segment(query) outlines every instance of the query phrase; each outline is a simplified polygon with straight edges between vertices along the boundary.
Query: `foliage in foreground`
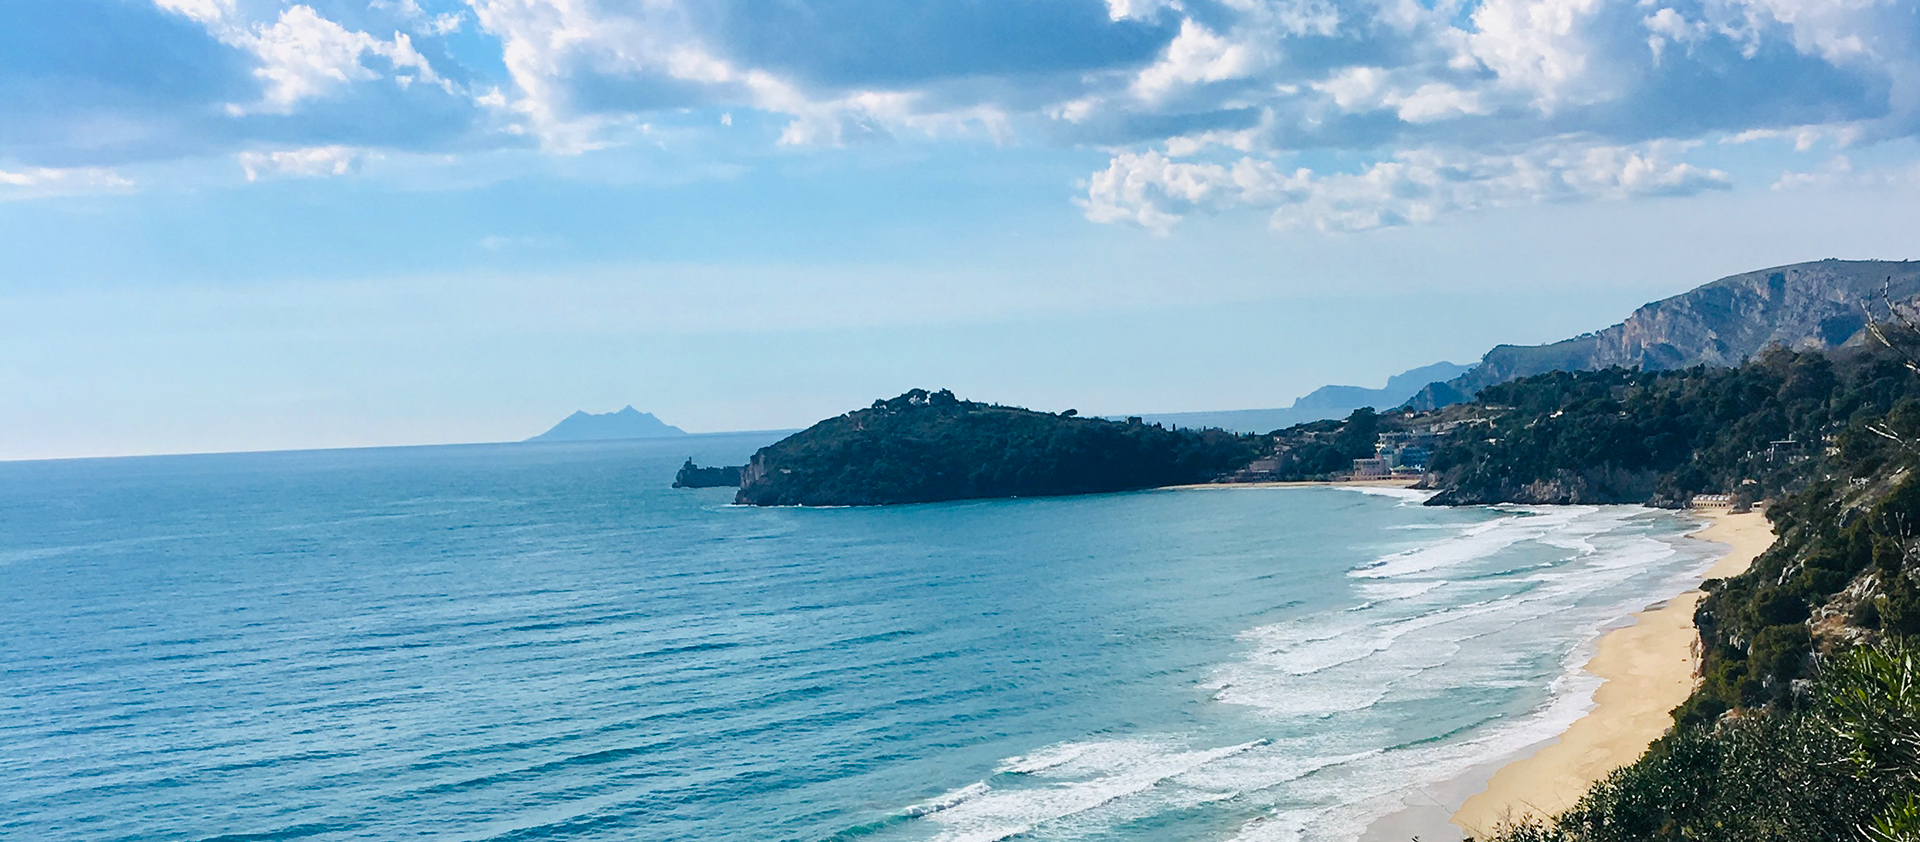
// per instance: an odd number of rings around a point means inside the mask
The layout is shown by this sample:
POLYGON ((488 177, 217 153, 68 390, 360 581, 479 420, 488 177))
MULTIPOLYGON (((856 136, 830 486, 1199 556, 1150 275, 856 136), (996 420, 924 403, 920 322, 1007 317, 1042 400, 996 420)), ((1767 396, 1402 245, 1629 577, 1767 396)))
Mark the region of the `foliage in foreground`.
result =
POLYGON ((1810 691, 1814 703, 1801 710, 1727 718, 1717 724, 1687 726, 1654 745, 1642 759, 1599 782, 1573 808, 1550 822, 1528 821, 1496 835, 1491 842, 1813 842, 1920 842, 1920 651, 1902 642, 1856 649, 1826 664, 1810 691))

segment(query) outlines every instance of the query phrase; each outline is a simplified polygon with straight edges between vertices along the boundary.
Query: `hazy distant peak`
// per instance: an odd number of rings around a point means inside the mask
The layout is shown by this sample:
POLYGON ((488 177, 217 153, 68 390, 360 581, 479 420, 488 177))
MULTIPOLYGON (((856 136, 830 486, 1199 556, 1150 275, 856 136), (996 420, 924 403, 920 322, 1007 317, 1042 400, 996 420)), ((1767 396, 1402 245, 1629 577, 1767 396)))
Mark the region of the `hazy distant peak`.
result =
POLYGON ((1241 432, 1264 432, 1310 421, 1343 417, 1358 407, 1371 406, 1382 410, 1398 406, 1415 396, 1429 382, 1449 380, 1468 371, 1472 367, 1448 362, 1438 362, 1389 377, 1384 388, 1375 389, 1344 385, 1323 386, 1297 399, 1285 408, 1149 414, 1143 417, 1149 422, 1162 422, 1184 427, 1214 427, 1241 432))
POLYGON ((587 413, 583 410, 577 410, 547 431, 526 441, 587 441, 671 437, 688 435, 684 430, 665 423, 650 413, 637 410, 630 404, 617 411, 600 414, 587 413))

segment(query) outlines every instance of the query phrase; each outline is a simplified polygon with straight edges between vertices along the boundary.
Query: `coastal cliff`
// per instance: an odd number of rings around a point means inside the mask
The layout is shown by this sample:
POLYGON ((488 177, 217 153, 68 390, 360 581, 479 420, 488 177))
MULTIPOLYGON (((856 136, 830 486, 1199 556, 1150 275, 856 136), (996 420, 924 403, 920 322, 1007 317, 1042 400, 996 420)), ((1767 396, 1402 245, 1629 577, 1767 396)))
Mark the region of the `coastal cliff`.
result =
POLYGON ((697 488, 738 487, 741 483, 742 466, 729 466, 701 467, 689 457, 678 471, 672 488, 697 488))
POLYGON ((871 407, 831 418, 758 451, 742 470, 738 503, 754 505, 874 505, 1017 496, 1052 496, 1133 490, 1201 482, 1244 466, 1259 454, 1257 440, 1216 430, 1176 430, 1134 419, 1119 421, 1079 417, 1071 410, 1056 414, 957 399, 951 392, 916 389, 893 399, 876 401, 871 407))

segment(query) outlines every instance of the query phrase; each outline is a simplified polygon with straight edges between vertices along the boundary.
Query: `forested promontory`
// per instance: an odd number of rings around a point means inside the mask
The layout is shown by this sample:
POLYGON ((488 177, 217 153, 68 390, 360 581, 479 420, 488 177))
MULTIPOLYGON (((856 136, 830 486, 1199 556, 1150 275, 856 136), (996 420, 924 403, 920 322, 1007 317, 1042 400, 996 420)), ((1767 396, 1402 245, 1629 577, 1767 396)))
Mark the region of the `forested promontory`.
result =
POLYGON ((742 470, 738 503, 757 505, 872 505, 1020 496, 1052 496, 1122 491, 1203 482, 1245 466, 1260 453, 1262 439, 1212 430, 1172 429, 1158 424, 1079 417, 1072 409, 1057 414, 958 399, 948 390, 933 392, 917 389, 892 399, 875 401, 870 407, 831 418, 758 451, 742 470))

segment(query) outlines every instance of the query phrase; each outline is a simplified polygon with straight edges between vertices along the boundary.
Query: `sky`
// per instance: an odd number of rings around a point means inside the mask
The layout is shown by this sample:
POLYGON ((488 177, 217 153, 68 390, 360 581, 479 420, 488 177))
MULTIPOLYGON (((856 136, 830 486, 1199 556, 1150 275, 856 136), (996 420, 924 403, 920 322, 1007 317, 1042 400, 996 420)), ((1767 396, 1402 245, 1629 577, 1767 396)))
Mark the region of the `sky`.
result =
POLYGON ((1378 387, 1390 374, 1442 360, 1470 363, 1495 344, 1548 342, 1618 322, 1639 305, 1733 273, 1819 258, 1920 258, 1920 0, 306 0, 0 0, 0 459, 521 440, 571 413, 635 406, 691 431, 792 428, 920 386, 1040 409, 1112 414, 1275 407, 1328 382, 1378 387))

